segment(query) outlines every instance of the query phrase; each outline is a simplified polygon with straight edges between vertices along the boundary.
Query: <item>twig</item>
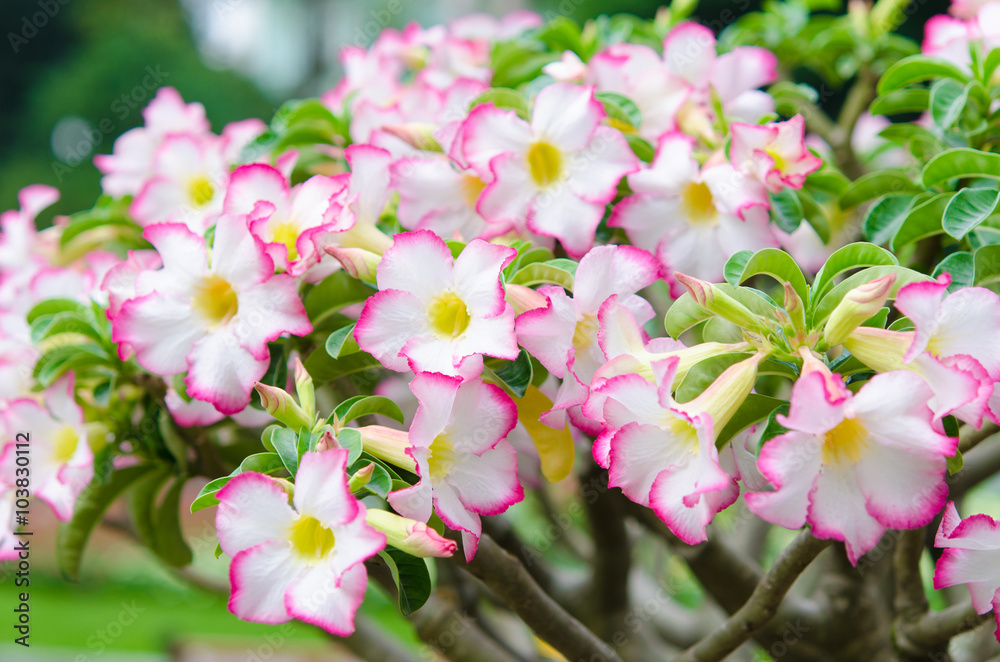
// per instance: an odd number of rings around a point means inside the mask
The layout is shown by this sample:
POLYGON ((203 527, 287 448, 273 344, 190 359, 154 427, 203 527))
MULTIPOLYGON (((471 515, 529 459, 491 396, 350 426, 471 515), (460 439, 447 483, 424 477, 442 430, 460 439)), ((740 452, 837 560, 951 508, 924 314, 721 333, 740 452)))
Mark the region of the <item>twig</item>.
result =
POLYGON ((999 432, 1000 432, 1000 426, 986 420, 978 431, 970 426, 964 426, 960 431, 960 436, 959 449, 962 453, 966 453, 976 446, 981 442, 999 432))
POLYGON ((329 635, 333 641, 345 647, 360 658, 369 662, 417 662, 418 658, 393 638, 389 636, 367 617, 358 613, 355 617, 355 632, 346 638, 329 635))
POLYGON ((970 489, 1000 471, 1000 444, 981 444, 964 455, 964 468, 949 479, 950 487, 950 498, 954 500, 958 499, 970 489))
POLYGON ((452 559, 482 581, 543 640, 570 660, 592 660, 606 662, 622 662, 614 650, 558 605, 553 598, 543 592, 521 563, 503 549, 487 535, 482 535, 478 551, 472 562, 464 567, 457 555, 452 559))
MULTIPOLYGON (((631 566, 631 552, 624 517, 624 509, 620 501, 624 496, 616 490, 607 490, 599 494, 596 499, 583 499, 595 550, 591 583, 593 587, 590 614, 593 618, 588 623, 605 639, 619 627, 629 608, 628 578, 631 566)), ((607 482, 607 473, 595 464, 585 477, 584 481, 596 479, 603 484, 607 482)))
POLYGON ((926 612, 928 607, 919 568, 919 563, 924 547, 924 528, 902 531, 896 546, 894 560, 895 588, 894 607, 898 617, 909 620, 913 619, 926 612))
POLYGON ((954 605, 942 611, 927 613, 918 619, 897 622, 894 629, 897 647, 901 650, 906 650, 918 654, 930 648, 934 648, 947 644, 953 637, 976 628, 992 618, 992 611, 982 615, 977 614, 970 601, 966 599, 964 603, 954 605))
POLYGON ((832 542, 815 538, 808 530, 803 532, 782 552, 757 586, 747 602, 725 623, 703 640, 677 657, 674 662, 708 662, 721 660, 749 639, 769 622, 777 612, 783 598, 802 571, 832 542))

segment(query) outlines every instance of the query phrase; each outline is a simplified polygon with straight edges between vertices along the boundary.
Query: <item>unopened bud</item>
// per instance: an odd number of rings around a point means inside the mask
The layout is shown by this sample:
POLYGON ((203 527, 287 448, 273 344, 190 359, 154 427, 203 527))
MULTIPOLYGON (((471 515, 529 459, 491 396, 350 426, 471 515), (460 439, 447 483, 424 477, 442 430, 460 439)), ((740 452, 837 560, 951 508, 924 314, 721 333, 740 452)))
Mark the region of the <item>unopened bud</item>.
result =
POLYGON ((370 463, 353 474, 348 481, 348 487, 352 494, 360 492, 370 481, 374 473, 375 463, 370 463))
POLYGON ((382 127, 386 132, 399 138, 416 149, 426 151, 443 152, 442 147, 434 137, 432 132, 437 128, 434 124, 411 122, 409 123, 386 125, 382 127))
POLYGON ((424 523, 397 515, 388 511, 371 508, 366 511, 366 520, 369 525, 385 534, 387 544, 411 555, 423 558, 432 557, 451 557, 457 549, 456 543, 443 537, 424 523))
POLYGON ((861 324, 877 313, 883 307, 896 280, 896 274, 891 273, 854 288, 847 293, 831 314, 826 323, 824 330, 824 338, 830 347, 842 344, 847 337, 861 324))
POLYGON ((357 429, 361 436, 364 451, 395 466, 402 468, 412 473, 416 473, 416 461, 406 452, 410 445, 407 432, 378 425, 369 425, 357 429))
POLYGON ((292 396, 282 389, 255 382, 254 387, 258 393, 264 409, 270 414, 293 430, 298 431, 301 427, 311 428, 314 422, 313 418, 309 417, 303 409, 297 404, 292 396))
POLYGON ((370 284, 375 284, 377 267, 380 261, 380 256, 363 248, 343 248, 336 246, 325 246, 324 251, 339 261, 347 273, 357 279, 370 284))
POLYGON ((858 327, 843 341, 843 345, 855 357, 869 367, 879 372, 886 372, 901 369, 904 365, 904 358, 909 348, 913 344, 914 332, 910 331, 900 332, 883 329, 864 327, 858 327))
POLYGON ((517 316, 529 310, 547 307, 547 301, 545 297, 529 287, 515 284, 505 284, 505 298, 514 310, 517 316))
POLYGON ((783 283, 784 287, 784 309, 788 314, 791 324, 796 331, 803 331, 805 328, 805 309, 802 300, 794 288, 787 281, 783 283))
POLYGON ((752 356, 731 366, 721 374, 697 397, 681 406, 684 410, 705 412, 711 417, 715 436, 717 437, 751 392, 756 381, 759 365, 767 356, 759 351, 752 356))
POLYGON ((296 392, 300 405, 310 420, 314 419, 316 415, 315 406, 315 391, 313 381, 311 377, 298 357, 294 358, 294 376, 296 392))
POLYGON ((760 329, 764 327, 763 320, 746 307, 714 285, 710 283, 676 271, 673 276, 687 288, 688 292, 697 303, 710 312, 726 319, 741 327, 749 329, 760 329))
POLYGON ((331 449, 342 448, 332 431, 328 428, 323 433, 321 437, 317 442, 315 448, 315 452, 324 452, 331 449))

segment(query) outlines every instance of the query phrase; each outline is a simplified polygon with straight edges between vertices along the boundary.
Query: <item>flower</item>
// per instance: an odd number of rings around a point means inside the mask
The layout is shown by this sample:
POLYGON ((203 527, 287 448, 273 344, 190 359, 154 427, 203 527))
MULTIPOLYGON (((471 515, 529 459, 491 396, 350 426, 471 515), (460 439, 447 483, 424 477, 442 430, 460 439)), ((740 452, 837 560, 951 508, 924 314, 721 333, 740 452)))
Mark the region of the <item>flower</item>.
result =
POLYGON ((822 160, 811 153, 804 142, 805 122, 801 114, 783 122, 773 122, 762 125, 753 125, 735 122, 730 125, 732 140, 730 150, 730 157, 732 165, 742 171, 750 173, 766 186, 770 192, 777 193, 786 188, 801 189, 807 176, 822 167, 822 160))
POLYGON ((471 111, 452 147, 452 155, 457 161, 469 163, 487 185, 480 195, 477 210, 490 223, 510 222, 540 235, 558 239, 569 254, 579 258, 591 248, 606 205, 615 198, 620 178, 638 169, 639 163, 621 132, 601 124, 606 114, 594 95, 594 88, 555 82, 537 94, 530 123, 518 117, 514 111, 500 109, 489 103, 478 106, 471 111))
POLYGON ((303 335, 313 330, 290 275, 274 275, 274 267, 260 240, 249 233, 245 217, 223 215, 216 226, 212 248, 208 251, 205 240, 181 224, 159 224, 147 228, 143 236, 157 249, 163 261, 163 269, 142 271, 136 278, 136 297, 123 302, 111 325, 113 342, 130 344, 140 365, 158 375, 170 375, 188 371, 185 381, 188 396, 211 403, 222 413, 233 414, 247 407, 254 382, 263 378, 270 360, 267 343, 285 333, 303 335))
POLYGON ((927 403, 934 393, 918 375, 902 370, 875 375, 855 396, 843 385, 841 379, 813 359, 793 386, 789 416, 778 415, 777 421, 790 431, 765 442, 757 463, 762 473, 776 487, 775 491, 748 493, 745 498, 750 510, 765 520, 795 530, 809 522, 815 536, 844 541, 851 564, 876 545, 888 528, 905 529, 924 526, 939 512, 947 497, 946 459, 955 453, 958 440, 938 433, 932 424, 932 413, 927 403))
POLYGON ((229 610, 243 620, 274 624, 295 618, 320 627, 333 634, 347 636, 354 631, 354 615, 363 600, 367 584, 367 572, 363 562, 385 547, 386 537, 367 524, 365 507, 349 493, 346 476, 348 450, 332 449, 321 453, 306 452, 299 463, 291 506, 287 493, 271 479, 257 472, 244 472, 229 481, 216 495, 220 502, 216 520, 219 542, 223 551, 232 557, 230 576, 232 592, 229 602, 229 610))
POLYGON ((515 359, 518 352, 515 341, 513 309, 506 303, 499 277, 501 271, 516 256, 513 249, 476 240, 467 245, 456 260, 444 241, 429 231, 395 234, 393 246, 385 252, 377 270, 378 292, 366 302, 354 332, 359 347, 375 356, 385 367, 398 371, 428 371, 457 376, 463 368, 478 373, 475 360, 466 365, 467 358, 483 354, 508 359, 515 359))
POLYGON ((432 373, 419 373, 409 386, 420 403, 409 430, 409 447, 406 452, 413 458, 420 481, 415 485, 390 493, 388 499, 393 508, 402 515, 424 522, 431 518, 432 506, 447 526, 461 532, 466 560, 470 562, 476 552, 481 531, 480 515, 496 515, 523 499, 523 489, 517 477, 516 451, 505 439, 517 422, 516 406, 500 388, 477 379, 463 383, 459 378, 432 373))
POLYGON ((963 583, 968 585, 973 606, 979 614, 985 614, 992 610, 997 624, 995 635, 1000 642, 1000 574, 997 570, 1000 565, 1000 523, 985 514, 977 514, 961 520, 954 502, 950 501, 946 505, 940 527, 935 537, 935 547, 945 548, 937 562, 934 577, 934 588, 938 590, 963 583))
MULTIPOLYGON (((11 402, 3 413, 4 425, 0 427, 11 432, 26 432, 28 439, 17 439, 29 443, 31 492, 50 505, 60 520, 67 521, 72 518, 77 498, 93 477, 93 455, 85 428, 82 408, 75 402, 75 379, 73 373, 67 373, 44 391, 44 407, 33 399, 23 398, 11 402)), ((18 453, 16 442, 7 444, 0 453, 0 489, 18 487, 17 478, 26 475, 17 471, 25 466, 17 461, 18 453)))
POLYGON ((770 227, 766 192, 760 183, 726 163, 700 166, 694 155, 694 140, 681 134, 669 132, 660 139, 655 157, 650 166, 628 176, 629 185, 634 193, 617 204, 608 222, 608 226, 624 228, 631 242, 656 254, 671 285, 672 296, 679 297, 684 290, 672 277, 673 271, 681 271, 709 281, 722 281, 724 263, 731 255, 741 250, 759 250, 766 247, 778 247, 778 241, 770 227))

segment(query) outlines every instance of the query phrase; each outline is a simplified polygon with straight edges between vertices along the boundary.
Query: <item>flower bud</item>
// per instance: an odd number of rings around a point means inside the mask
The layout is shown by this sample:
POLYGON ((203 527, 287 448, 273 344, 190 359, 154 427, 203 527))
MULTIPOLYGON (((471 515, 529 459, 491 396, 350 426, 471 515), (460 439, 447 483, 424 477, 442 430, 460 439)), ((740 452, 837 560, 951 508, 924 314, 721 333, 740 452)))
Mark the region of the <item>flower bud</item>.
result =
POLYGON ((435 531, 422 522, 406 518, 384 510, 368 509, 366 513, 367 524, 385 535, 387 544, 411 555, 423 558, 434 557, 450 557, 457 549, 456 543, 441 536, 435 531))
POLYGON ((441 146, 433 135, 436 125, 428 123, 411 122, 407 123, 387 125, 381 127, 387 132, 399 138, 417 150, 439 152, 443 151, 441 146))
POLYGON ((325 246, 324 251, 339 261, 347 273, 357 279, 370 284, 376 284, 376 272, 381 256, 362 248, 343 248, 336 246, 325 246))
POLYGON ((368 484, 374 473, 375 463, 370 463, 354 473, 348 480, 348 487, 352 494, 356 494, 368 484))
POLYGON ((313 418, 308 416, 304 410, 296 403, 292 396, 282 389, 255 382, 254 387, 258 393, 262 404, 266 411, 293 430, 297 431, 302 427, 311 428, 314 422, 313 418))
POLYGON ((847 293, 831 314, 826 323, 824 330, 824 338, 830 347, 842 344, 847 337, 862 323, 877 313, 883 307, 896 280, 896 275, 892 273, 856 287, 847 293))
POLYGON ((913 341, 914 335, 912 331, 900 332, 883 329, 864 327, 858 327, 843 341, 843 345, 854 356, 869 367, 879 372, 887 372, 903 368, 905 355, 913 341))
POLYGON ((760 329, 764 327, 762 319, 746 307, 714 285, 705 281, 695 278, 679 272, 675 272, 674 277, 685 286, 693 299, 705 309, 744 328, 755 329, 760 329))
POLYGON ((407 432, 378 425, 369 425, 357 429, 361 435, 364 451, 395 466, 399 467, 411 472, 416 472, 416 461, 406 452, 410 445, 407 432))
POLYGON ((296 392, 300 405, 310 419, 314 419, 316 415, 315 404, 315 391, 313 381, 311 377, 300 360, 297 356, 294 361, 294 376, 296 392))
POLYGON ((511 284, 505 284, 505 299, 512 306, 517 316, 531 309, 543 308, 548 305, 546 298, 535 290, 523 285, 511 284))
POLYGON ((766 358, 766 354, 758 352, 752 356, 731 366, 720 375, 699 395, 692 400, 681 405, 684 410, 706 412, 711 418, 716 438, 750 394, 756 381, 759 363, 766 358))
POLYGON ((315 448, 315 452, 324 452, 331 449, 341 448, 341 446, 333 432, 328 427, 323 433, 321 437, 317 442, 315 448))
POLYGON ((790 318, 790 322, 796 331, 804 331, 805 327, 805 310, 804 305, 800 297, 791 284, 786 281, 783 283, 784 287, 784 309, 790 318))

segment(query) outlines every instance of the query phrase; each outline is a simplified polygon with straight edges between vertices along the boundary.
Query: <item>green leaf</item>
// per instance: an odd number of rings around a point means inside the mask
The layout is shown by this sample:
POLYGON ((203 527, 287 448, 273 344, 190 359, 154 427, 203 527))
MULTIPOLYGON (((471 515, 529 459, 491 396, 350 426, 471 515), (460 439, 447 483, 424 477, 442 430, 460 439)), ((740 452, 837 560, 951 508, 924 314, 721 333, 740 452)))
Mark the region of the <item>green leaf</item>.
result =
POLYGON ((922 180, 924 187, 929 188, 944 184, 949 180, 959 178, 983 178, 1000 179, 1000 154, 987 153, 975 149, 965 148, 956 148, 945 151, 933 158, 925 165, 922 175, 922 180))
POLYGON ((29 325, 33 323, 39 317, 45 315, 55 315, 59 313, 68 312, 75 313, 85 319, 89 311, 86 306, 74 300, 59 298, 52 298, 40 302, 33 306, 27 314, 26 320, 29 325))
POLYGON ((782 283, 788 282, 806 305, 809 300, 809 287, 801 270, 790 255, 776 248, 766 248, 754 253, 745 250, 738 252, 729 258, 725 265, 724 272, 727 282, 733 286, 737 286, 753 276, 761 274, 769 275, 782 283))
POLYGON ((544 247, 531 247, 530 244, 520 250, 517 257, 503 271, 505 283, 521 268, 530 264, 547 261, 553 259, 552 251, 544 247))
POLYGON ((849 209, 867 201, 887 195, 899 194, 911 192, 915 193, 922 192, 922 188, 914 182, 908 174, 899 170, 882 170, 864 175, 852 183, 840 198, 840 205, 842 209, 849 209))
POLYGON ((864 221, 864 236, 875 244, 883 244, 892 241, 909 214, 914 202, 918 197, 911 194, 905 195, 891 195, 883 198, 871 208, 864 221))
POLYGON ((235 476, 227 476, 212 480, 204 486, 192 503, 190 507, 190 512, 193 513, 206 508, 218 505, 219 501, 215 495, 220 490, 235 476))
POLYGON ((312 288, 305 297, 304 304, 307 314, 315 327, 321 320, 347 306, 365 301, 375 293, 375 289, 358 280, 353 278, 344 271, 337 271, 312 288))
POLYGON ((398 591, 398 605, 402 615, 407 616, 421 607, 428 600, 431 590, 431 581, 425 560, 412 556, 394 548, 388 547, 377 554, 388 567, 398 591))
POLYGON ((834 278, 848 270, 856 268, 872 266, 891 266, 898 265, 898 261, 893 253, 874 244, 861 242, 856 242, 843 247, 833 253, 816 275, 812 290, 814 300, 818 301, 829 292, 833 285, 834 278))
POLYGON ((540 28, 535 37, 548 46, 551 51, 558 52, 568 50, 572 51, 582 58, 587 56, 581 40, 581 28, 576 22, 565 16, 557 16, 540 28))
POLYGON ((893 90, 887 94, 878 96, 872 104, 870 110, 873 115, 891 115, 915 112, 923 112, 928 109, 930 102, 930 91, 922 88, 910 88, 893 90))
POLYGON ((612 92, 602 92, 595 94, 595 98, 602 103, 607 116, 633 129, 638 129, 642 123, 642 115, 640 110, 634 101, 620 94, 612 92))
POLYGON ((780 414, 784 416, 788 416, 791 405, 786 403, 779 406, 772 411, 768 416, 767 422, 762 432, 760 443, 761 446, 775 437, 788 432, 788 429, 784 428, 776 419, 776 416, 780 414))
POLYGON ((297 472, 299 455, 298 454, 297 433, 287 428, 277 429, 272 435, 271 440, 273 446, 283 465, 290 475, 294 476, 297 472))
POLYGON ((955 193, 948 192, 939 194, 913 206, 891 243, 892 250, 897 250, 908 244, 928 236, 943 233, 941 225, 944 212, 955 193))
POLYGON ((947 458, 947 467, 949 475, 953 475, 959 471, 964 467, 964 459, 960 450, 956 449, 955 455, 947 458))
POLYGON ((939 263, 932 274, 935 279, 942 273, 950 274, 952 281, 947 291, 955 291, 962 288, 973 286, 975 278, 975 264, 973 254, 969 252, 957 252, 949 255, 939 263))
POLYGON ((943 79, 935 82, 931 88, 930 95, 930 105, 931 115, 936 125, 944 129, 948 129, 957 121, 966 105, 969 91, 967 87, 962 84, 951 79, 943 79))
POLYGON ((921 55, 915 55, 903 59, 897 62, 888 69, 878 82, 877 88, 878 94, 885 94, 910 84, 940 77, 950 78, 960 82, 964 85, 969 80, 969 76, 954 65, 942 60, 921 55))
POLYGON ((969 232, 977 227, 992 214, 1000 200, 1000 190, 993 188, 963 188, 950 201, 944 211, 942 226, 946 233, 957 239, 961 239, 969 232))
POLYGON ((95 321, 91 315, 83 315, 69 310, 54 314, 37 316, 30 325, 30 341, 36 345, 47 338, 62 334, 71 334, 82 335, 95 341, 99 344, 106 342, 107 338, 96 326, 95 321))
POLYGON ((348 466, 352 465, 361 456, 363 449, 363 441, 360 432, 354 428, 343 428, 336 436, 338 444, 349 451, 348 462, 348 466))
POLYGON ((287 470, 280 456, 277 452, 265 452, 248 455, 241 463, 239 469, 239 473, 254 472, 270 475, 279 474, 287 470))
POLYGON ((675 400, 680 403, 688 402, 704 392, 725 370, 750 356, 747 352, 738 354, 726 354, 712 357, 702 360, 690 368, 676 389, 675 394, 675 400))
POLYGON ((389 417, 402 424, 404 420, 404 415, 397 404, 389 398, 382 396, 366 396, 352 404, 344 413, 340 418, 341 424, 345 424, 363 416, 378 414, 389 417))
POLYGON ((719 434, 716 440, 717 447, 721 448, 740 432, 748 427, 766 419, 778 407, 788 404, 787 401, 757 394, 751 393, 735 413, 731 419, 719 434))
POLYGON ((554 284, 562 286, 567 290, 572 291, 574 282, 574 274, 561 266, 556 266, 553 260, 542 263, 534 263, 519 270, 510 281, 511 283, 530 287, 541 284, 554 284))
POLYGON ((372 475, 365 487, 370 492, 384 499, 393 488, 393 480, 389 473, 382 465, 376 462, 370 462, 364 466, 369 464, 374 467, 372 475))
POLYGON ((513 110, 521 117, 525 119, 530 118, 527 97, 520 91, 508 88, 500 87, 494 87, 484 92, 475 98, 469 105, 469 110, 477 106, 488 103, 492 103, 497 108, 513 110))
POLYGON ((381 368, 379 361, 366 352, 359 351, 334 360, 327 352, 324 346, 313 351, 304 362, 304 366, 316 384, 324 384, 340 377, 370 370, 377 370, 381 368))
POLYGON ((181 494, 186 478, 181 477, 176 479, 167 491, 162 503, 155 512, 153 533, 154 539, 153 551, 170 566, 181 567, 191 564, 193 554, 184 539, 179 518, 181 494))
MULTIPOLYGON (((820 238, 824 244, 829 244, 831 237, 830 222, 823 207, 817 203, 813 197, 807 190, 803 189, 798 192, 798 197, 802 206, 805 220, 809 223, 820 238)), ((842 193, 843 189, 836 193, 838 194, 842 193)), ((846 177, 845 179, 845 189, 846 187, 846 177)))
POLYGON ((814 191, 820 191, 837 197, 838 198, 844 193, 851 183, 844 175, 831 167, 825 167, 807 176, 805 188, 814 191))
POLYGON ((172 417, 167 409, 160 409, 158 424, 161 437, 167 450, 173 458, 181 473, 186 473, 188 465, 187 453, 188 449, 188 445, 178 432, 172 417))
POLYGON ((930 277, 910 269, 899 266, 877 266, 864 269, 848 277, 838 284, 825 296, 813 303, 815 307, 812 312, 812 327, 817 328, 830 314, 848 292, 855 287, 892 273, 896 274, 896 280, 889 291, 888 298, 894 299, 899 289, 908 284, 915 282, 924 282, 932 280, 930 277))
POLYGON ((1000 49, 994 47, 985 58, 983 66, 983 74, 980 80, 984 84, 988 86, 989 85, 998 66, 1000 66, 1000 49))
POLYGON ((126 505, 130 519, 134 526, 139 538, 147 547, 152 548, 154 543, 154 531, 153 514, 156 498, 165 482, 169 479, 172 474, 171 467, 162 466, 148 473, 135 482, 126 493, 126 505))
POLYGON ((515 88, 522 84, 535 78, 540 75, 542 67, 546 64, 559 59, 559 55, 552 52, 539 50, 543 45, 534 42, 520 41, 510 41, 499 43, 494 45, 491 56, 491 64, 494 72, 492 84, 497 87, 515 88))
POLYGON ((655 157, 655 148, 649 141, 635 134, 625 134, 625 137, 634 154, 641 160, 647 163, 651 163, 655 157))
POLYGON ((353 334, 356 324, 352 324, 333 331, 328 337, 325 343, 326 352, 333 358, 339 358, 360 351, 353 334))
POLYGON ((519 398, 523 397, 532 380, 533 373, 531 359, 526 351, 520 350, 516 359, 512 361, 506 361, 501 368, 493 369, 493 375, 500 380, 519 398))
POLYGON ((1000 245, 986 245, 976 250, 974 256, 974 271, 975 275, 974 282, 975 285, 981 285, 994 282, 1000 280, 1000 245))
MULTIPOLYGON (((125 216, 100 215, 82 218, 70 222, 65 228, 60 236, 60 247, 66 247, 74 239, 90 231, 103 227, 112 227, 123 228, 132 232, 137 236, 141 234, 141 228, 133 221, 125 216)), ((101 238, 107 239, 106 233, 102 233, 101 238)))
POLYGON ((778 227, 786 233, 790 233, 797 229, 804 217, 803 209, 798 196, 791 188, 785 188, 780 193, 770 193, 772 219, 778 227))
POLYGON ((66 578, 74 581, 78 580, 83 551, 92 532, 109 506, 130 486, 145 475, 154 470, 155 466, 146 464, 126 467, 114 471, 106 482, 99 482, 96 477, 83 491, 76 501, 72 521, 60 524, 56 539, 56 559, 61 572, 66 578))
POLYGON ((41 356, 35 365, 33 375, 38 384, 44 388, 49 386, 63 374, 69 371, 92 366, 109 364, 109 359, 106 353, 101 348, 91 344, 76 344, 70 345, 56 346, 41 356))

